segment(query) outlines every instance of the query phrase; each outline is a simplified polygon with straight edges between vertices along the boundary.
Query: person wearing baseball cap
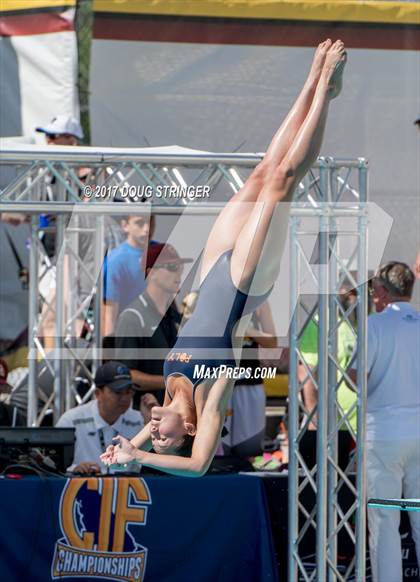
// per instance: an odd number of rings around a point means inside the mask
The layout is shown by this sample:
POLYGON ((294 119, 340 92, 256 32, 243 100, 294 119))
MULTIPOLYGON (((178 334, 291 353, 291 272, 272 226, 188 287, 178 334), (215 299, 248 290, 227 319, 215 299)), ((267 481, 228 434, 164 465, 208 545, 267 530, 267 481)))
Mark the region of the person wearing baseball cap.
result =
POLYGON ((146 276, 146 290, 133 301, 119 316, 116 328, 115 337, 116 353, 118 358, 123 360, 130 369, 133 379, 144 390, 152 392, 160 402, 163 402, 164 393, 163 362, 167 354, 173 346, 177 338, 181 316, 175 304, 174 300, 181 286, 181 280, 184 264, 192 262, 193 258, 182 258, 171 244, 154 243, 145 249, 140 262, 141 270, 146 276))
POLYGON ((46 125, 36 127, 36 132, 44 133, 48 144, 53 145, 68 145, 72 146, 77 145, 78 141, 83 140, 84 135, 80 124, 77 119, 71 116, 60 115, 55 117, 46 125))
POLYGON ((122 363, 114 361, 109 361, 97 369, 94 379, 94 381, 96 388, 103 388, 107 387, 112 391, 117 393, 129 388, 133 388, 132 379, 128 368, 122 363))
MULTIPOLYGON (((47 145, 78 146, 79 141, 83 140, 84 134, 80 123, 72 116, 60 115, 55 117, 46 125, 36 127, 34 131, 45 134, 47 145)), ((23 213, 18 213, 4 212, 0 214, 0 220, 13 226, 18 226, 30 220, 30 216, 23 213)), ((86 173, 87 168, 84 168, 84 172, 86 173)))
POLYGON ((158 243, 149 246, 146 253, 143 254, 141 262, 142 269, 148 276, 148 270, 154 268, 163 268, 173 272, 180 271, 182 270, 180 266, 186 263, 190 263, 194 260, 190 258, 181 258, 173 246, 169 244, 158 243))
POLYGON ((100 455, 112 441, 113 437, 121 432, 128 438, 133 438, 144 425, 144 420, 140 412, 132 408, 133 394, 138 387, 133 384, 129 368, 123 363, 116 361, 110 361, 97 368, 94 380, 96 398, 87 403, 66 411, 57 422, 56 427, 70 427, 76 429, 76 442, 73 463, 67 470, 74 473, 91 474, 106 472, 105 467, 100 460, 100 455))

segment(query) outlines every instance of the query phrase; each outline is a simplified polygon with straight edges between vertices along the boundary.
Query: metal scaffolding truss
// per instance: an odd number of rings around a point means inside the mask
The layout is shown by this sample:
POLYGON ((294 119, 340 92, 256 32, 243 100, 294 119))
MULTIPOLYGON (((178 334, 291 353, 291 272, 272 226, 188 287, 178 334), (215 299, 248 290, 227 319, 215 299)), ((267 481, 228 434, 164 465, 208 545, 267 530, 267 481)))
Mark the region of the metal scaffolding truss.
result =
POLYGON ((51 199, 51 188, 45 191, 45 183, 55 182, 62 187, 64 198, 77 204, 80 200, 79 189, 85 188, 85 183, 79 179, 78 170, 82 167, 91 169, 90 181, 95 183, 96 189, 92 198, 95 203, 117 199, 128 202, 150 199, 155 205, 159 202, 166 205, 185 205, 202 200, 198 197, 189 198, 186 191, 183 196, 162 197, 162 189, 174 188, 180 191, 191 186, 205 186, 212 190, 212 200, 218 193, 223 201, 229 192, 236 192, 241 187, 249 172, 263 156, 251 154, 211 154, 179 147, 131 149, 123 149, 78 147, 44 148, 29 146, 25 149, 17 146, 7 149, 2 146, 1 163, 14 165, 16 174, 1 194, 2 201, 12 201, 19 202, 51 199))
POLYGON ((289 582, 300 580, 323 582, 365 580, 365 527, 364 428, 366 387, 367 253, 367 164, 363 159, 349 165, 333 159, 322 159, 313 195, 307 193, 317 217, 309 223, 292 211, 291 222, 291 296, 293 313, 290 330, 289 435, 289 582), (342 428, 348 429, 356 441, 355 456, 346 467, 340 467, 338 460, 338 435, 342 428), (316 442, 316 464, 310 467, 301 445, 313 423, 317 425, 316 442), (340 360, 339 339, 344 327, 354 340, 353 354, 344 365, 340 360), (343 411, 337 395, 344 380, 349 381, 357 395, 352 406, 343 411), (309 326, 317 329, 317 362, 309 357, 303 343, 309 326), (305 409, 303 390, 309 379, 316 388, 319 404, 312 410, 305 409), (341 542, 354 547, 354 558, 340 565, 337 560, 338 537, 341 542), (355 290, 354 302, 345 307, 339 299, 342 287, 355 290), (316 556, 306 556, 303 548, 305 536, 316 538, 316 556), (309 278, 318 293, 314 304, 304 290, 309 278), (352 383, 347 372, 350 366, 357 367, 357 386, 352 383), (307 240, 317 237, 315 253, 309 257, 307 240), (355 434, 348 420, 357 408, 357 430, 355 434))
POLYGON ((179 214, 184 212, 198 214, 217 214, 223 206, 227 193, 237 192, 262 156, 252 155, 209 154, 177 147, 121 150, 114 149, 19 146, 1 148, 0 160, 3 176, 8 172, 10 180, 0 194, 1 211, 31 214, 29 316, 29 330, 28 425, 40 425, 47 411, 53 408, 54 421, 66 410, 91 399, 93 388, 81 397, 76 387, 78 377, 87 378, 90 384, 100 357, 101 337, 102 270, 105 250, 104 240, 109 226, 108 217, 144 212, 148 201, 154 206, 154 213, 179 214), (43 326, 46 320, 53 321, 55 347, 47 352, 43 343, 43 326), (54 389, 45 395, 39 388, 40 378, 50 376, 54 389), (80 247, 81 237, 88 238, 91 255, 87 268, 86 255, 80 247), (55 238, 55 251, 53 255, 44 247, 49 234, 55 238), (219 202, 208 204, 206 194, 209 190, 219 202), (80 339, 79 325, 83 325, 83 339, 80 339), (84 290, 78 283, 84 277, 84 290))
MULTIPOLYGON (((367 166, 365 160, 342 160, 321 157, 298 187, 290 216, 292 317, 290 333, 289 442, 289 581, 303 580, 316 582, 351 580, 364 580, 365 516, 364 461, 363 447, 366 376, 365 350, 366 338, 366 180, 367 166), (337 335, 345 322, 354 329, 350 321, 357 311, 357 388, 357 482, 349 476, 350 467, 342 471, 337 460, 337 432, 347 423, 351 411, 343 411, 337 401, 337 391, 343 377, 347 375, 338 358, 337 335), (318 420, 316 465, 309 470, 300 451, 300 443, 315 413, 318 420), (309 366, 300 348, 301 338, 311 320, 318 330, 318 366, 309 366), (318 388, 318 408, 309 414, 305 411, 301 394, 305 380, 298 381, 299 361, 318 388), (337 564, 337 538, 345 533, 355 548, 355 558, 344 571, 337 564), (350 282, 357 290, 357 299, 350 309, 343 310, 338 293, 343 281, 350 282), (317 553, 311 564, 301 548, 301 541, 310 528, 316 531, 317 553), (351 507, 341 507, 340 491, 344 486, 349 489, 354 500, 351 507), (304 507, 304 491, 309 486, 317 501, 315 510, 304 507), (311 279, 312 302, 306 292, 311 279)), ((218 214, 228 198, 242 186, 251 171, 262 159, 262 154, 212 154, 179 148, 120 149, 33 147, 2 147, 0 158, 1 170, 11 172, 10 180, 0 194, 0 212, 23 212, 31 215, 30 255, 28 425, 40 425, 47 409, 53 407, 55 420, 67 409, 91 399, 93 388, 81 397, 74 381, 80 374, 90 381, 101 358, 101 335, 102 271, 106 236, 109 232, 108 217, 120 215, 133 214, 144 210, 143 201, 151 203, 155 214, 218 214), (55 342, 51 351, 46 351, 40 331, 46 317, 54 320, 55 342), (211 202, 205 197, 188 198, 188 186, 208 186, 212 193, 211 202), (45 373, 51 376, 54 389, 42 399, 38 381, 45 373), (90 238, 91 256, 87 266, 80 244, 82 235, 90 238), (55 239, 55 252, 47 252, 45 238, 50 231, 55 239), (176 197, 162 197, 160 193, 163 187, 175 189, 176 197), (81 192, 87 186, 94 188, 94 196, 81 197, 81 192), (82 275, 86 281, 83 290, 78 283, 82 275), (88 178, 81 179, 81 168, 88 178), (46 216, 55 218, 49 224, 46 216), (116 198, 125 204, 115 204, 116 198)))

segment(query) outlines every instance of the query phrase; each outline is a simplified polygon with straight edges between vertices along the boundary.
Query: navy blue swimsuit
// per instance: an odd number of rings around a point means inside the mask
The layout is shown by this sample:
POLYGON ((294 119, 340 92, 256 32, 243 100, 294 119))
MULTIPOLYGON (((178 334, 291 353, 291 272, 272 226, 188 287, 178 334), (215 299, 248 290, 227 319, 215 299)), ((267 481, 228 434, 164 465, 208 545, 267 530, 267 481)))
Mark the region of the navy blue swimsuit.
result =
POLYGON ((235 325, 241 317, 252 312, 266 300, 271 290, 261 296, 251 296, 236 288, 231 277, 231 261, 232 249, 221 255, 206 277, 201 285, 198 299, 193 315, 182 329, 175 345, 165 360, 164 369, 165 383, 170 375, 180 375, 189 379, 195 389, 196 385, 203 381, 202 377, 197 377, 197 370, 216 370, 222 365, 235 368, 236 364, 232 347, 232 332, 235 325))

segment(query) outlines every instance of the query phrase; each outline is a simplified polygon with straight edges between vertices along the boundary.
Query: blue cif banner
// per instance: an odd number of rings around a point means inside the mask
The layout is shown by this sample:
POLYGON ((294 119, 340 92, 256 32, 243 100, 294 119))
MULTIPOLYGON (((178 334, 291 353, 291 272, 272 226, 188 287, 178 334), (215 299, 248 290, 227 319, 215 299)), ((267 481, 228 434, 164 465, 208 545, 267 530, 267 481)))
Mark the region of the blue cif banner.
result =
POLYGON ((190 580, 197 582, 277 582, 277 576, 263 486, 259 477, 227 475, 190 479, 171 477, 153 477, 142 479, 134 477, 76 478, 70 479, 25 477, 19 481, 0 479, 0 579, 9 582, 43 582, 60 579, 93 581, 104 580, 179 582, 190 580))
POLYGON ((51 572, 52 578, 94 576, 127 582, 142 582, 144 577, 147 552, 147 548, 136 542, 135 535, 136 526, 145 524, 147 520, 147 507, 151 502, 151 496, 144 479, 134 478, 112 479, 86 478, 74 478, 67 481, 61 496, 59 510, 59 522, 63 537, 56 542, 51 572))

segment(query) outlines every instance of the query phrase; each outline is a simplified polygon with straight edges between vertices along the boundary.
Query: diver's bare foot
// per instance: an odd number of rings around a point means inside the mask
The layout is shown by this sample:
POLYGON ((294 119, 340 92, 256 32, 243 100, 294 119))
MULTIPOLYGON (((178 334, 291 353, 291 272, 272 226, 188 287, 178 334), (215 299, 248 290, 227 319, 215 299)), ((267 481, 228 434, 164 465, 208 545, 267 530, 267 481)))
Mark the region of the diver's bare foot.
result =
POLYGON ((316 84, 320 78, 328 51, 331 47, 332 43, 331 39, 328 38, 323 42, 319 44, 315 52, 308 79, 312 82, 316 84))
POLYGON ((329 96, 332 99, 338 96, 342 88, 343 75, 344 67, 347 61, 347 54, 345 50, 344 44, 341 40, 337 40, 328 51, 325 61, 323 71, 323 75, 324 73, 328 84, 329 96))

